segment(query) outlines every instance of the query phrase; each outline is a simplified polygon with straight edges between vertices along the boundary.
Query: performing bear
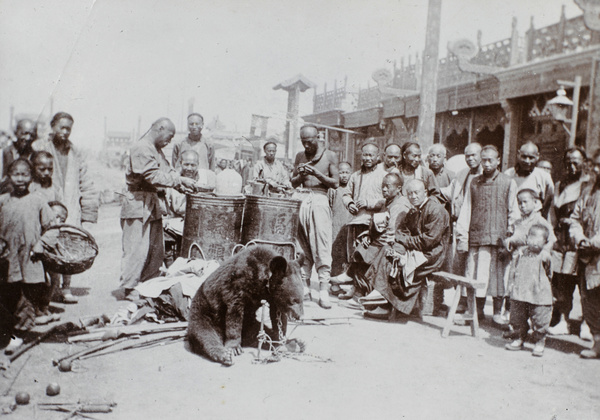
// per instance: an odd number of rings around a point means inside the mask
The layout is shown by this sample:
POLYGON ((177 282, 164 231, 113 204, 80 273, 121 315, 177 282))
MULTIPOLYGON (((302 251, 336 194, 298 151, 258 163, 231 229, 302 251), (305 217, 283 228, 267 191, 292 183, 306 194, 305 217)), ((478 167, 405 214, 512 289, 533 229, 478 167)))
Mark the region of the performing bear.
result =
POLYGON ((303 315, 303 288, 299 261, 288 261, 267 247, 261 246, 252 246, 228 259, 202 284, 194 297, 191 305, 187 335, 192 351, 227 366, 233 365, 233 357, 242 354, 242 346, 256 346, 260 324, 256 318, 256 313, 263 299, 269 303, 273 328, 265 330, 272 340, 278 341, 283 339, 286 332, 288 316, 297 319, 303 315))

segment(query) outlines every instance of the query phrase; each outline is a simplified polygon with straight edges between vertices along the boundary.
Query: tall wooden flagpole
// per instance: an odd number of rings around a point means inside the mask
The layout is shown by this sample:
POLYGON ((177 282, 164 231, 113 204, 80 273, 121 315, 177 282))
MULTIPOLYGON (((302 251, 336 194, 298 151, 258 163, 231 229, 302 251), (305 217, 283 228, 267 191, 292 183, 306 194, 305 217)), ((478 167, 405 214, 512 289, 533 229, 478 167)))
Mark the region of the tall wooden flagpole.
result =
POLYGON ((429 0, 427 22, 426 41, 423 59, 418 126, 417 134, 418 138, 417 140, 424 152, 433 144, 435 128, 436 105, 437 99, 437 73, 440 31, 441 9, 441 0, 429 0))

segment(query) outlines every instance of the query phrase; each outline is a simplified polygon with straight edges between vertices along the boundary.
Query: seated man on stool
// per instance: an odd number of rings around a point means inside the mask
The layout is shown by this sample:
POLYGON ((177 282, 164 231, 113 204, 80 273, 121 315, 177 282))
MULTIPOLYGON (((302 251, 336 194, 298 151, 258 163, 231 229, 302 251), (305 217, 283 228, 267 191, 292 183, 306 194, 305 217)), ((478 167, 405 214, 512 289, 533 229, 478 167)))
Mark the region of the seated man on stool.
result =
MULTIPOLYGON (((423 180, 413 179, 405 183, 404 190, 412 208, 404 219, 400 221, 395 235, 395 242, 392 248, 386 246, 375 259, 365 275, 374 287, 391 305, 397 311, 406 315, 413 313, 420 318, 427 291, 426 282, 427 276, 440 269, 444 262, 445 250, 445 237, 448 233, 449 227, 449 216, 443 205, 436 199, 429 199, 423 180)), ((388 315, 389 309, 380 306, 373 315, 388 315)))
POLYGON ((396 173, 389 173, 383 177, 382 186, 382 193, 385 203, 380 212, 373 215, 369 230, 358 236, 359 245, 357 245, 347 272, 341 274, 330 279, 332 284, 352 284, 349 291, 337 297, 342 300, 351 298, 357 293, 361 296, 372 291, 373 287, 365 274, 373 260, 384 246, 388 247, 394 243, 394 236, 398 222, 405 217, 411 207, 407 198, 401 195, 402 185, 402 178, 396 173))

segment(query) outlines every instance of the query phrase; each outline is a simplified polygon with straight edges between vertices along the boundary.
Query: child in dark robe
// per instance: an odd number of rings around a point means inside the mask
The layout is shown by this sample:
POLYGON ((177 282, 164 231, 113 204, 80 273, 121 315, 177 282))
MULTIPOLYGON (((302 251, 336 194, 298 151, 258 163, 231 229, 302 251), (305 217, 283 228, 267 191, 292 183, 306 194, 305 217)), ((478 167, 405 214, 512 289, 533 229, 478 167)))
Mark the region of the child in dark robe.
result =
MULTIPOLYGON (((333 240, 332 253, 332 263, 331 276, 336 276, 342 273, 346 270, 348 264, 347 247, 347 224, 353 217, 348 210, 343 202, 342 197, 349 180, 352 173, 352 168, 349 162, 343 162, 338 165, 339 173, 339 188, 328 190, 328 195, 330 206, 332 210, 332 236, 333 240)), ((332 294, 336 295, 342 292, 339 286, 333 285, 331 289, 332 294)))
POLYGON ((12 192, 0 195, 0 237, 7 243, 8 253, 2 264, 2 277, 0 281, 0 304, 14 315, 14 335, 7 349, 13 349, 22 342, 21 336, 35 324, 36 311, 43 307, 48 291, 42 262, 33 258, 32 249, 41 237, 43 229, 52 225, 55 217, 47 202, 40 194, 29 194, 29 188, 32 178, 32 167, 28 160, 17 159, 9 166, 8 174, 12 187, 12 192))

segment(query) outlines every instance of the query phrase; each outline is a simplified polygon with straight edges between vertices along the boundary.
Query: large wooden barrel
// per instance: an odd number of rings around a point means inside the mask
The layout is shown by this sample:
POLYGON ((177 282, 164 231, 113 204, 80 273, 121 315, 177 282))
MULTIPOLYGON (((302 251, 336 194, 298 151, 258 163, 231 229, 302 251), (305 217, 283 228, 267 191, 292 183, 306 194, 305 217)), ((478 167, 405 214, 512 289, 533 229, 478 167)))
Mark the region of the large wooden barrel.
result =
POLYGON ((192 243, 198 243, 206 259, 222 261, 231 256, 233 248, 240 242, 242 219, 245 198, 241 196, 221 196, 188 194, 186 201, 186 212, 184 224, 181 252, 181 257, 187 257, 192 243))
MULTIPOLYGON (((253 195, 246 195, 246 200, 244 212, 242 232, 242 243, 245 244, 251 241, 256 240, 284 243, 290 244, 295 242, 297 237, 299 221, 299 209, 301 204, 300 200, 284 198, 268 197, 253 195)), ((296 258, 293 252, 294 248, 288 249, 290 245, 273 246, 279 253, 289 258, 296 258)))

